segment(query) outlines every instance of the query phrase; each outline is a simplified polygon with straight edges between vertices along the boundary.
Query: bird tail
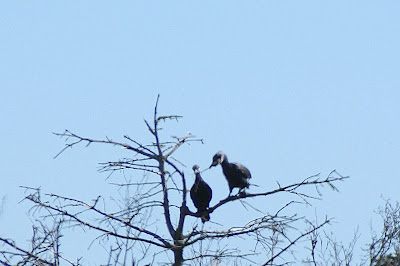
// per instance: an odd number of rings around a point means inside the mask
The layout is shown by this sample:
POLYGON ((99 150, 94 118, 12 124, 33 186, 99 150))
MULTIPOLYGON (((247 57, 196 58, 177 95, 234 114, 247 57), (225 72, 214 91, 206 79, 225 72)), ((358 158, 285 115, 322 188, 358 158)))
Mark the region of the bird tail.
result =
POLYGON ((201 216, 202 223, 204 224, 205 222, 210 220, 209 212, 208 211, 204 211, 201 216))

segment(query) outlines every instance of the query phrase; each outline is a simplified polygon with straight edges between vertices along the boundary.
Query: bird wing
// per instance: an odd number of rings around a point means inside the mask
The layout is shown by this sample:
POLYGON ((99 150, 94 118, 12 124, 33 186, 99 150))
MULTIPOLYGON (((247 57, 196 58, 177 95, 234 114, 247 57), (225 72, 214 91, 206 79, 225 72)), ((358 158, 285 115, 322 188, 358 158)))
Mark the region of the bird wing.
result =
POLYGON ((194 184, 191 189, 190 192, 190 196, 193 202, 194 200, 195 202, 195 194, 197 189, 195 184, 194 184))
POLYGON ((207 190, 207 199, 208 203, 211 201, 212 197, 212 190, 210 186, 206 183, 203 184, 207 185, 205 187, 206 192, 207 190))
POLYGON ((233 164, 235 168, 236 169, 242 173, 247 179, 250 179, 251 178, 251 174, 249 170, 246 167, 239 163, 233 163, 233 164))

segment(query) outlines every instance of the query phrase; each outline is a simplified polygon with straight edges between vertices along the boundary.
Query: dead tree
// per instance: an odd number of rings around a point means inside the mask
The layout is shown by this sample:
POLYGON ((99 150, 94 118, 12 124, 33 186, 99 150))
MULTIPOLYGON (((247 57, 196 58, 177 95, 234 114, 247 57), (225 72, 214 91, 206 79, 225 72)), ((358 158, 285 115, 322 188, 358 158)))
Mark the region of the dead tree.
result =
POLYGON ((350 266, 354 265, 359 266, 363 265, 378 266, 395 266, 400 265, 400 203, 384 199, 385 203, 384 206, 377 209, 376 214, 380 216, 381 220, 379 224, 380 232, 376 230, 377 224, 371 227, 372 238, 370 243, 361 248, 362 252, 362 257, 357 260, 354 252, 357 246, 358 239, 361 234, 356 230, 352 239, 346 244, 336 238, 332 232, 328 233, 324 231, 315 231, 308 236, 310 254, 307 259, 303 260, 301 264, 316 266, 350 266))
POLYGON ((400 202, 392 202, 388 200, 385 200, 385 207, 377 209, 377 214, 379 214, 381 218, 382 222, 382 228, 379 235, 375 230, 372 229, 372 241, 368 248, 369 257, 369 261, 370 265, 374 266, 389 265, 400 265, 400 202))
MULTIPOLYGON (((43 193, 38 189, 29 190, 26 199, 33 203, 33 210, 37 213, 43 213, 42 218, 54 219, 71 227, 80 227, 97 233, 96 241, 101 244, 110 243, 107 265, 129 265, 150 264, 164 260, 166 264, 180 265, 187 264, 216 264, 227 259, 233 264, 250 263, 266 265, 284 265, 297 259, 292 250, 297 243, 318 231, 331 221, 327 218, 318 223, 312 223, 305 217, 297 214, 298 204, 308 204, 319 197, 319 188, 325 184, 337 191, 334 184, 347 178, 333 171, 325 178, 314 175, 289 185, 277 185, 276 189, 259 193, 240 194, 223 198, 216 204, 208 209, 210 213, 222 212, 222 206, 239 201, 246 206, 251 206, 245 201, 250 198, 257 198, 261 201, 278 194, 284 193, 293 195, 293 199, 269 213, 258 216, 239 226, 221 229, 210 224, 210 228, 205 229, 199 225, 189 226, 185 224, 188 217, 198 217, 198 213, 190 211, 188 207, 188 187, 185 173, 190 167, 186 168, 174 155, 181 146, 193 142, 203 142, 189 133, 164 141, 160 134, 161 124, 170 120, 177 120, 182 117, 176 115, 158 116, 158 97, 152 120, 144 122, 153 139, 151 143, 143 143, 126 135, 123 141, 115 141, 108 138, 100 140, 81 136, 68 130, 54 134, 66 140, 66 146, 54 157, 57 157, 68 149, 81 144, 88 146, 92 144, 100 144, 116 146, 130 152, 130 156, 116 161, 109 161, 100 164, 100 171, 112 174, 129 171, 140 174, 139 178, 129 179, 111 183, 119 189, 124 189, 128 193, 119 201, 115 200, 111 203, 101 196, 89 203, 76 199, 50 193, 43 193), (229 245, 230 239, 245 239, 251 242, 253 248, 245 251, 229 245), (313 192, 306 188, 314 188, 313 192)), ((20 258, 28 257, 32 260, 36 259, 44 264, 58 265, 43 254, 50 254, 33 249, 26 252, 21 250, 20 258)), ((2 243, 15 251, 19 248, 7 239, 0 239, 2 243)), ((19 254, 3 253, 3 263, 7 264, 11 257, 19 254)), ((79 260, 65 260, 72 265, 79 265, 79 260)), ((49 249, 49 253, 61 257, 59 252, 49 249)))

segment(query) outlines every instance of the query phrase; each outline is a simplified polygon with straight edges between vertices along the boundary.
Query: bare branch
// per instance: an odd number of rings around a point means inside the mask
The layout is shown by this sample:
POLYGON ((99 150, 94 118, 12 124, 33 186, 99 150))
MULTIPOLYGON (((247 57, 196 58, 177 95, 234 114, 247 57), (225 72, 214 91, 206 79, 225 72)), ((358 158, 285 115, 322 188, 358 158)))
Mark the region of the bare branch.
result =
POLYGON ((175 231, 172 225, 169 207, 169 202, 168 191, 165 177, 164 158, 161 148, 161 147, 158 134, 158 128, 157 111, 158 103, 160 95, 158 95, 154 110, 154 119, 153 117, 154 127, 153 134, 155 138, 156 142, 156 146, 158 151, 157 161, 158 159, 159 174, 161 181, 163 193, 163 200, 164 216, 168 230, 171 236, 174 237, 175 233, 175 231))
POLYGON ((321 180, 318 178, 319 174, 311 176, 303 180, 302 182, 289 185, 281 187, 278 182, 279 188, 274 190, 262 193, 258 193, 240 194, 233 196, 228 197, 222 200, 214 206, 209 208, 210 213, 214 211, 221 206, 229 202, 241 199, 250 198, 254 197, 267 196, 281 192, 285 192, 293 194, 300 196, 303 200, 305 196, 306 197, 315 199, 315 197, 302 193, 298 192, 297 189, 307 186, 315 186, 319 185, 328 184, 332 187, 337 190, 337 189, 333 184, 333 182, 342 181, 350 177, 347 176, 342 176, 334 170, 333 170, 326 179, 321 180), (330 176, 334 173, 339 175, 338 177, 334 177, 330 176))
MULTIPOLYGON (((22 253, 18 254, 19 253, 14 253, 15 255, 19 254, 18 255, 22 256, 24 255, 31 259, 32 259, 37 262, 41 263, 45 265, 53 265, 53 263, 45 260, 30 252, 19 247, 13 242, 10 240, 3 238, 0 237, 0 241, 18 251, 22 253)), ((5 253, 3 250, 2 253, 5 253)))
POLYGON ((110 235, 120 238, 133 240, 137 240, 161 247, 168 248, 171 246, 167 241, 158 235, 143 228, 141 228, 131 224, 130 222, 103 212, 95 207, 96 203, 92 205, 90 205, 78 200, 64 197, 53 194, 49 194, 50 197, 54 197, 58 199, 69 201, 78 204, 78 206, 82 206, 87 208, 87 210, 91 210, 101 215, 102 216, 118 222, 127 227, 139 232, 150 236, 158 240, 162 244, 146 239, 138 237, 134 237, 123 235, 118 234, 109 230, 94 225, 79 218, 76 214, 72 214, 60 208, 55 207, 41 201, 34 195, 32 194, 25 197, 29 200, 35 203, 39 206, 54 211, 59 214, 63 216, 68 217, 75 221, 79 224, 96 230, 104 233, 110 235))
POLYGON ((165 155, 165 159, 169 157, 173 153, 183 144, 184 144, 184 143, 189 136, 190 134, 188 131, 182 139, 179 139, 179 141, 173 148, 170 152, 165 155))
POLYGON ((148 158, 156 159, 155 158, 154 153, 150 153, 141 149, 135 148, 127 144, 114 141, 110 140, 111 139, 103 140, 98 140, 79 136, 67 130, 66 130, 62 133, 53 133, 54 135, 66 138, 67 141, 70 138, 75 139, 75 141, 67 144, 66 145, 63 149, 54 156, 54 158, 56 158, 67 149, 72 147, 82 142, 87 142, 86 147, 90 145, 91 143, 110 144, 115 146, 119 146, 125 149, 131 150, 148 158))
POLYGON ((309 235, 318 230, 324 226, 330 223, 330 220, 325 220, 324 222, 303 233, 293 240, 285 247, 283 248, 277 253, 273 256, 266 262, 263 265, 265 266, 269 264, 286 251, 291 247, 296 244, 299 240, 309 235))

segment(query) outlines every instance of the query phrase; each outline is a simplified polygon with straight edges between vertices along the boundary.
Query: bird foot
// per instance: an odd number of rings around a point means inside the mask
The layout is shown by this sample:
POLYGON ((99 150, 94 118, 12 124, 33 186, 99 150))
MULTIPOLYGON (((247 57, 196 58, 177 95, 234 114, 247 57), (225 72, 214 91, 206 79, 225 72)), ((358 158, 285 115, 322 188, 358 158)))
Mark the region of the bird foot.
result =
POLYGON ((238 195, 240 196, 238 197, 243 197, 247 195, 248 194, 244 191, 240 191, 238 195))

